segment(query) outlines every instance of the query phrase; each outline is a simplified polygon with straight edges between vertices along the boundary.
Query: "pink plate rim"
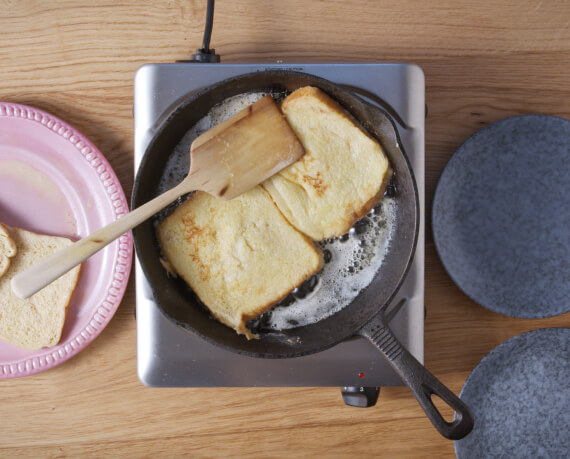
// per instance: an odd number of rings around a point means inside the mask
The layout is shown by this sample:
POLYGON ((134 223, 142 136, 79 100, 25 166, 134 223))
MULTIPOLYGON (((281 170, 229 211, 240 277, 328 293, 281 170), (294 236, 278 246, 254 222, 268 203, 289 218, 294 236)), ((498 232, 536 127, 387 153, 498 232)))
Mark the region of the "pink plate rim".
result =
MULTIPOLYGON (((112 319, 122 300, 129 280, 133 255, 133 239, 130 231, 119 238, 119 248, 113 264, 112 281, 87 323, 79 332, 52 348, 43 348, 17 362, 7 364, 0 362, 0 379, 16 378, 42 372, 59 365, 78 353, 94 340, 112 319)), ((19 118, 40 124, 68 141, 95 172, 103 188, 117 218, 129 212, 128 203, 122 187, 113 169, 102 153, 81 133, 70 125, 55 116, 37 108, 15 103, 0 102, 0 118, 19 118)))

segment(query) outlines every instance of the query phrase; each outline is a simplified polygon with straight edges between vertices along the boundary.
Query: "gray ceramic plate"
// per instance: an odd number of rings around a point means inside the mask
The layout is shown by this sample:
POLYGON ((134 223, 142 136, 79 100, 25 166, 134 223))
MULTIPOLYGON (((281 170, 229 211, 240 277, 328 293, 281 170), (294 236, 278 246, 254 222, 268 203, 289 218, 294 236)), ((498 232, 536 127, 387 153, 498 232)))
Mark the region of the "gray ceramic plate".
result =
POLYGON ((468 378, 459 396, 471 408, 475 421, 474 428, 468 436, 455 442, 456 456, 461 459, 479 458, 568 458, 570 423, 570 412, 568 405, 570 398, 570 328, 546 328, 528 332, 514 337, 495 348, 480 362, 468 378))
POLYGON ((501 120, 482 129, 467 140, 450 159, 441 176, 435 193, 432 214, 432 224, 435 243, 442 263, 453 280, 470 298, 490 310, 513 317, 530 318, 543 318, 567 312, 570 306, 570 120, 545 115, 524 115, 501 120))

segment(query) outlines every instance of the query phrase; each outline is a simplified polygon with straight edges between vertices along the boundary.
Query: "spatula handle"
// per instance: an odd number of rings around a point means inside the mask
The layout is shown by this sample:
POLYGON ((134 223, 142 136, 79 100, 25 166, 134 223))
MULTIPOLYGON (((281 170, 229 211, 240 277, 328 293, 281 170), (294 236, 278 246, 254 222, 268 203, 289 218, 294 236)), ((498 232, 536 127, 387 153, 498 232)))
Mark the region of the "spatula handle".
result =
POLYGON ((171 203, 180 196, 188 191, 188 180, 148 202, 101 229, 65 248, 54 253, 12 278, 11 285, 13 291, 19 298, 26 298, 34 294, 82 262, 131 229, 135 227, 171 203))

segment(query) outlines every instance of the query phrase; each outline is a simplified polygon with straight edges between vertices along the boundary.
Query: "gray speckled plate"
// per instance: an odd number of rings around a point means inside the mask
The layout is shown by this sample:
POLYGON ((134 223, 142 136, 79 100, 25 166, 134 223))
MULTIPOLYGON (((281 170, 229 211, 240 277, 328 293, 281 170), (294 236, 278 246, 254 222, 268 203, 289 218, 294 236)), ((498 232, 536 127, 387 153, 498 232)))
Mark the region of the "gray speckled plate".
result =
POLYGON ((442 263, 453 280, 470 298, 490 310, 513 317, 528 318, 543 318, 570 311, 570 120, 544 115, 523 115, 498 121, 480 130, 466 141, 455 153, 446 166, 439 180, 435 194, 432 212, 432 224, 435 243, 442 263))
POLYGON ((570 328, 545 328, 524 333, 508 340, 491 351, 477 366, 468 378, 459 396, 471 409, 475 419, 474 429, 468 436, 455 442, 455 451, 458 458, 567 458, 570 445, 570 328))

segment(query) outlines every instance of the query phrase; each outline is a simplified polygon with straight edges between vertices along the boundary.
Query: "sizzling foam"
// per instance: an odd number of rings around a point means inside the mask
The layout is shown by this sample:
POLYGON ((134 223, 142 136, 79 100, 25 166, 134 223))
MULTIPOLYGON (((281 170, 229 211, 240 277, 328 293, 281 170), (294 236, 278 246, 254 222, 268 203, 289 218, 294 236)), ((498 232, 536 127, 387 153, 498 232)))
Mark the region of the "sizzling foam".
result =
POLYGON ((344 236, 323 241, 319 245, 325 253, 325 266, 319 274, 294 291, 281 305, 277 305, 267 312, 260 318, 258 325, 261 329, 282 330, 315 323, 332 315, 351 303, 360 292, 371 283, 385 256, 395 227, 395 209, 396 203, 393 198, 384 197, 374 210, 362 219, 344 236))

